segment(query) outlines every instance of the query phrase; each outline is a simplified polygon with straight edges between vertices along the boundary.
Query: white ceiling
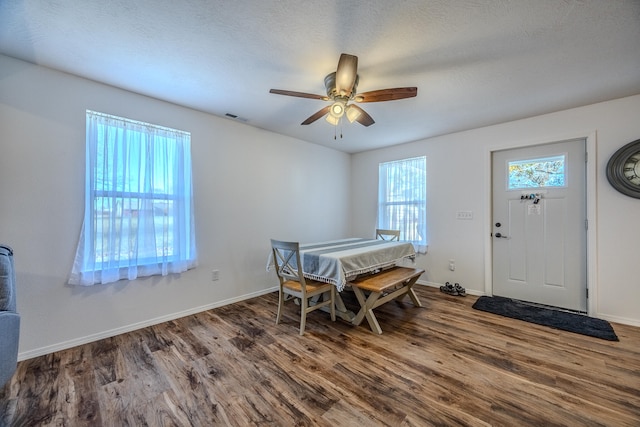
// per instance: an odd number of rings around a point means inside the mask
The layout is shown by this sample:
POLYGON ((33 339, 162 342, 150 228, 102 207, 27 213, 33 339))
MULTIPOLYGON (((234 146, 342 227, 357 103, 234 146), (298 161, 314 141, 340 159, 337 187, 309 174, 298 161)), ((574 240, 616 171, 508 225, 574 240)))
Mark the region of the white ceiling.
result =
POLYGON ((224 117, 229 112, 247 124, 347 152, 357 152, 518 119, 640 93, 640 0, 325 0, 321 1, 277 0, 6 0, 0 1, 0 53, 125 89, 224 117), (322 119, 306 127, 299 124, 327 104, 323 101, 270 94, 269 89, 274 88, 325 95, 323 78, 335 69, 342 52, 359 56, 359 92, 406 86, 418 86, 418 97, 403 100, 360 104, 377 122, 370 127, 345 122, 334 141, 334 128, 322 119))

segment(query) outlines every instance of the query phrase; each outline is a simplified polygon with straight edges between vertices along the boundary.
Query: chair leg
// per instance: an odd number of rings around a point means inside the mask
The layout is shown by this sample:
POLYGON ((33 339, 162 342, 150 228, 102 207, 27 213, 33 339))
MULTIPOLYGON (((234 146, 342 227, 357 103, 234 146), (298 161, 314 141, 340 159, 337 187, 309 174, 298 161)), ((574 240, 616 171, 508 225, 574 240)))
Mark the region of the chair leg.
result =
POLYGON ((278 324, 280 320, 281 316, 282 308, 284 304, 284 294, 281 288, 279 291, 278 311, 277 309, 276 325, 277 324, 278 324))
POLYGON ((308 300, 305 296, 305 298, 301 298, 301 312, 300 331, 299 333, 301 336, 305 334, 304 333, 306 323, 306 319, 308 303, 308 300))

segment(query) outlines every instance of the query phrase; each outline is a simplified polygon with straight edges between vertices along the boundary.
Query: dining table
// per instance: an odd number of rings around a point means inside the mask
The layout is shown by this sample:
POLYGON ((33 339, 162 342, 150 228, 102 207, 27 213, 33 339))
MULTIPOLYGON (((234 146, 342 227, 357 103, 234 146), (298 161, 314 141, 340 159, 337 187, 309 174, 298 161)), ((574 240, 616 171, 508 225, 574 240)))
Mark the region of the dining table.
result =
MULTIPOLYGON (((300 256, 305 278, 319 281, 335 285, 338 292, 336 296, 336 314, 343 319, 351 322, 356 315, 347 309, 339 293, 343 291, 350 281, 363 274, 374 273, 399 264, 406 260, 415 261, 416 254, 413 244, 409 242, 371 239, 354 237, 325 241, 299 244, 300 256)), ((271 254, 267 266, 268 271, 273 265, 273 260, 271 254)))

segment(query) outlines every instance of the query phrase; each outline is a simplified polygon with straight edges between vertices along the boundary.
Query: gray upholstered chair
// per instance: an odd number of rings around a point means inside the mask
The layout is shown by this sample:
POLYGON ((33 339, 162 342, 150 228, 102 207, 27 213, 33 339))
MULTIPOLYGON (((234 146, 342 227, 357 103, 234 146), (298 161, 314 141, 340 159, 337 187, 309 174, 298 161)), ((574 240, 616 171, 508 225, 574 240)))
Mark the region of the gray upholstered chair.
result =
POLYGON ((20 318, 16 310, 16 296, 15 275, 12 249, 7 246, 0 246, 0 353, 0 387, 4 386, 16 371, 19 336, 20 318))

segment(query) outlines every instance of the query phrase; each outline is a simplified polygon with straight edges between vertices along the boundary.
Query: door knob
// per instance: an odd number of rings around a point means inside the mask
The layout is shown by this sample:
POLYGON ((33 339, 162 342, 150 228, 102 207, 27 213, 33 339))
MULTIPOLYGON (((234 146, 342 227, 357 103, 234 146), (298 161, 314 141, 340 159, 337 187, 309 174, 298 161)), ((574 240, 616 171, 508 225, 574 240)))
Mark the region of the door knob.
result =
POLYGON ((503 235, 499 232, 497 233, 495 233, 495 237, 500 238, 508 238, 508 237, 503 235))

